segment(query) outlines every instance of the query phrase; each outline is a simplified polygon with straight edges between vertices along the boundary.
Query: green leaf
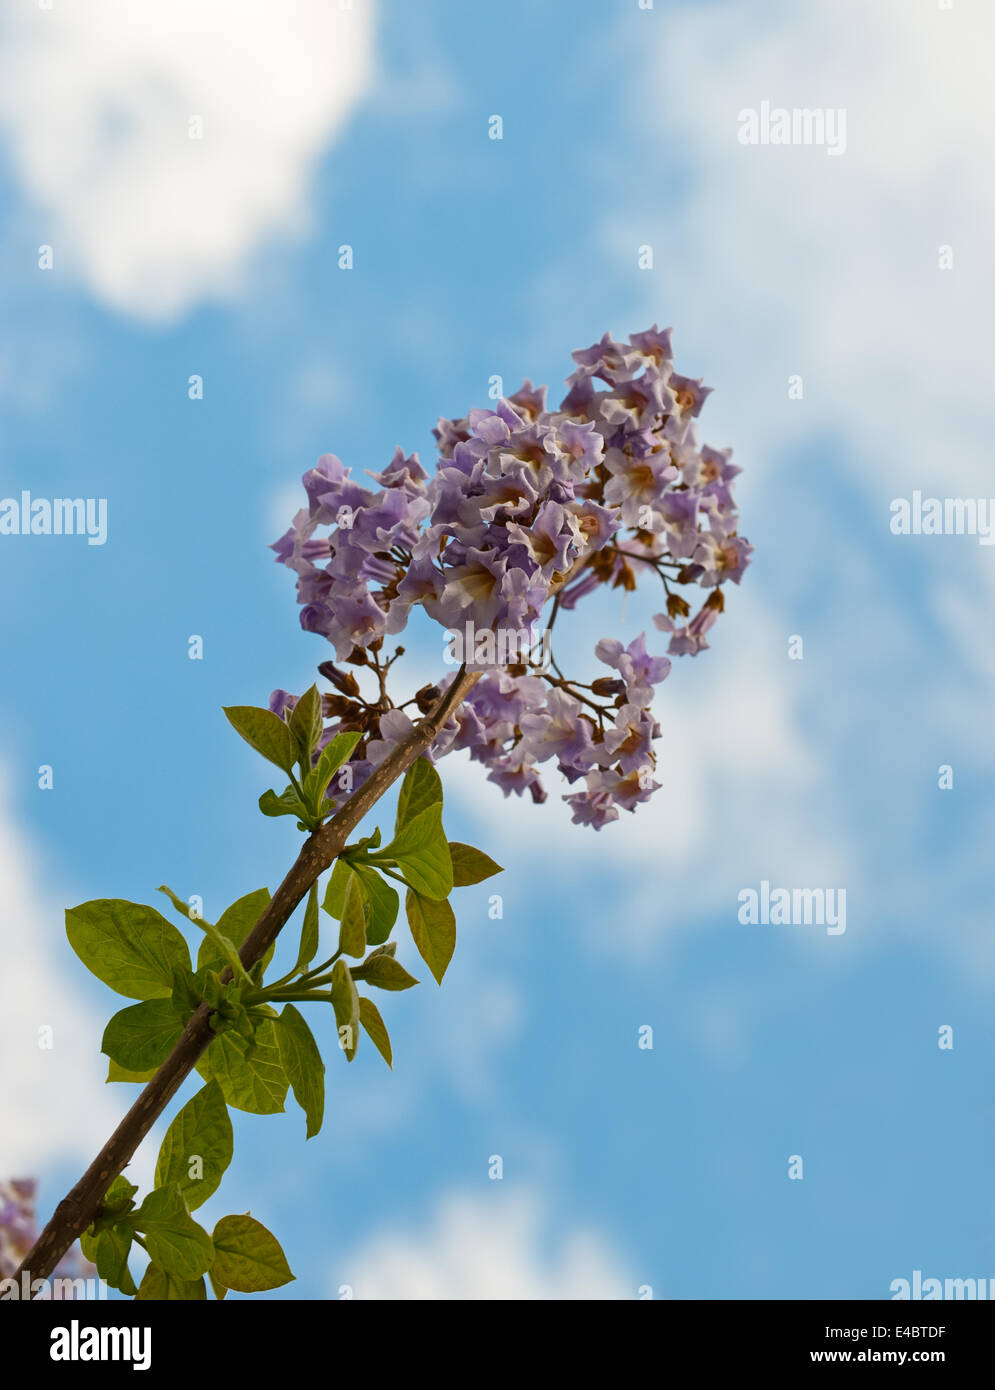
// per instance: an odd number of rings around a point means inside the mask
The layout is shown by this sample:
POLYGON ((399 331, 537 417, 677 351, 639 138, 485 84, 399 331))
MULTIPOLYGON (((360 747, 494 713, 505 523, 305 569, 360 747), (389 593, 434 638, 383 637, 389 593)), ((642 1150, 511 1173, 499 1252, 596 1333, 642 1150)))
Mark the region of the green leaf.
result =
POLYGON ((474 884, 503 871, 501 866, 479 849, 459 842, 450 842, 449 846, 453 867, 453 878, 454 886, 465 886, 474 884))
POLYGON ((440 985, 453 955, 456 942, 456 921, 449 901, 437 901, 410 890, 406 896, 406 911, 413 939, 423 959, 440 985))
POLYGON ((197 1209, 217 1189, 233 1155, 233 1129, 221 1089, 216 1081, 210 1081, 178 1113, 169 1126, 160 1149, 155 1170, 155 1188, 178 1185, 190 1210, 197 1209))
POLYGON ((446 898, 453 887, 453 869, 449 846, 441 825, 441 803, 434 803, 408 821, 391 843, 377 854, 380 859, 394 858, 410 886, 423 895, 438 900, 446 898))
POLYGON ((300 760, 305 771, 310 771, 312 754, 323 729, 322 708, 321 698, 316 685, 312 685, 298 700, 290 716, 289 726, 297 748, 300 760))
POLYGON ((227 1287, 217 1278, 213 1267, 208 1273, 208 1279, 215 1297, 219 1301, 223 1301, 229 1291, 227 1287))
POLYGON ((295 741, 287 724, 270 710, 248 706, 225 707, 224 712, 229 721, 244 740, 265 758, 288 774, 292 772, 296 759, 296 748, 295 741))
POLYGON ((112 1287, 130 1297, 136 1296, 137 1291, 128 1266, 128 1257, 133 1238, 128 1230, 113 1226, 102 1230, 94 1236, 81 1237, 81 1248, 85 1257, 95 1264, 99 1277, 112 1287))
POLYGON ((192 911, 189 903, 182 900, 167 885, 161 885, 157 890, 169 898, 178 914, 185 920, 196 922, 200 920, 192 911))
POLYGON ((133 1184, 122 1175, 117 1175, 105 1194, 101 1204, 100 1219, 109 1217, 113 1220, 122 1214, 131 1210, 135 1204, 133 1199, 138 1190, 137 1185, 133 1184))
POLYGON ((157 1067, 138 1072, 122 1067, 111 1058, 108 1067, 107 1083, 116 1082, 127 1082, 145 1084, 156 1074, 157 1067))
POLYGON ((290 1003, 284 1007, 276 1029, 281 1058, 296 1100, 305 1113, 307 1124, 306 1139, 316 1136, 321 1128, 324 1109, 324 1081, 325 1067, 311 1031, 301 1013, 290 1003))
POLYGON ((251 1044, 233 1029, 216 1037, 197 1062, 197 1071, 206 1080, 217 1080, 229 1106, 252 1113, 263 1114, 282 1113, 289 1083, 282 1062, 272 1019, 265 1019, 257 1026, 254 1040, 251 1044))
POLYGON ((360 731, 339 734, 328 743, 322 751, 314 768, 308 775, 306 782, 307 791, 316 810, 320 810, 330 781, 340 766, 348 760, 362 736, 360 731))
POLYGON ((242 1292, 259 1292, 281 1287, 294 1279, 279 1242, 263 1225, 248 1215, 233 1215, 221 1219, 213 1231, 215 1258, 211 1273, 227 1288, 242 1292))
POLYGON ((332 968, 331 999, 336 1018, 340 1048, 344 1051, 348 1061, 352 1062, 358 1046, 359 1014, 359 997, 349 969, 344 960, 339 959, 332 968))
POLYGON ((292 786, 288 786, 279 796, 273 789, 266 790, 259 798, 258 803, 260 811, 268 817, 275 818, 286 815, 293 815, 300 819, 308 814, 308 810, 292 786))
POLYGON ((186 943, 179 930, 153 908, 121 900, 94 900, 66 911, 66 930, 70 945, 87 968, 112 989, 126 997, 145 1000, 169 997, 173 989, 173 966, 190 967, 190 957, 186 943))
POLYGON ((370 945, 379 945, 387 940, 396 920, 399 908, 399 894, 371 867, 356 864, 355 870, 366 892, 369 911, 366 929, 366 942, 370 945))
POLYGON ((370 957, 358 967, 351 967, 354 980, 360 980, 367 984, 390 991, 401 991, 416 985, 420 982, 409 974, 402 965, 389 955, 377 954, 370 957))
POLYGON ((171 1004, 174 1011, 185 1020, 199 1007, 203 999, 203 983, 204 977, 202 973, 195 973, 185 968, 177 967, 174 971, 174 986, 171 998, 171 1004))
POLYGON ((140 1208, 129 1215, 128 1222, 130 1228, 143 1233, 151 1259, 167 1273, 185 1280, 195 1280, 211 1266, 214 1254, 210 1236, 190 1215, 179 1187, 175 1185, 157 1188, 146 1197, 140 1208))
POLYGON ((294 970, 294 974, 305 971, 317 953, 319 941, 318 891, 316 881, 309 892, 302 928, 298 957, 294 970))
POLYGON ((322 904, 323 909, 336 920, 341 920, 343 914, 346 890, 354 872, 352 865, 345 859, 340 857, 336 860, 327 884, 322 904))
POLYGON ((373 1001, 362 995, 359 1000, 360 1022, 389 1067, 392 1069, 392 1050, 389 1036, 379 1011, 373 1001))
POLYGON ((399 795, 395 825, 395 838, 400 830, 424 810, 437 803, 442 807, 443 793, 441 779, 434 765, 421 755, 410 767, 404 777, 399 795))
POLYGON ((203 1277, 191 1280, 184 1279, 168 1273, 154 1263, 149 1263, 135 1297, 139 1301, 197 1301, 206 1300, 206 1287, 203 1277))
POLYGON ((363 956, 366 946, 367 915, 365 910, 367 901, 363 882, 356 873, 352 873, 348 878, 344 899, 338 947, 339 951, 350 956, 359 957, 363 956))
MULTIPOLYGON (((241 946, 270 901, 270 894, 268 888, 262 888, 243 896, 228 907, 218 921, 216 930, 237 949, 241 946)), ((211 969, 220 972, 227 963, 221 949, 206 935, 200 943, 197 961, 198 970, 211 969)), ((276 943, 263 956, 264 968, 271 960, 276 943)))
POLYGON ((174 1010, 171 1000, 154 999, 127 1007, 112 1016, 105 1029, 100 1050, 128 1072, 138 1073, 158 1069, 166 1059, 183 1031, 184 1019, 174 1010))

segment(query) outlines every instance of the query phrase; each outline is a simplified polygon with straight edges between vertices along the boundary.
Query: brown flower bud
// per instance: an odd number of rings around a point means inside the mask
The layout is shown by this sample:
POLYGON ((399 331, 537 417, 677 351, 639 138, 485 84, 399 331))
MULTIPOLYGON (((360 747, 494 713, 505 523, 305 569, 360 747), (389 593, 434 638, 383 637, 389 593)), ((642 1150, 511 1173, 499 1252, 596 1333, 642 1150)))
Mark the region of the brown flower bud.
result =
POLYGON ((324 694, 322 698, 322 711, 325 719, 350 717, 357 708, 353 701, 345 696, 337 694, 324 694))
POLYGON ((351 672, 345 672, 341 670, 331 661, 326 661, 319 664, 317 671, 339 689, 343 694, 354 697, 359 695, 359 687, 355 677, 351 672))
POLYGON ((414 699, 419 711, 424 714, 430 712, 441 696, 441 692, 437 685, 427 685, 416 692, 414 699))
POLYGON ((705 610, 714 610, 720 613, 724 611, 725 607, 724 596, 721 588, 715 587, 704 604, 705 610))

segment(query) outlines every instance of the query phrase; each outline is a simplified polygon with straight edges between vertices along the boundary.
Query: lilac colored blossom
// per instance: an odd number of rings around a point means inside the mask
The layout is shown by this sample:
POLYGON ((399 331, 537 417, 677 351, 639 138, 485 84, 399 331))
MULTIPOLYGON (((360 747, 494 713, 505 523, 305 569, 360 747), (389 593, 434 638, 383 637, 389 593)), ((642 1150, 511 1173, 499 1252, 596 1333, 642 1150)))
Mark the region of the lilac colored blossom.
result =
POLYGON ((673 634, 667 651, 675 655, 689 655, 694 656, 709 646, 704 635, 717 619, 717 611, 713 608, 703 607, 687 626, 679 627, 665 614, 654 615, 654 624, 662 630, 669 631, 673 634))
MULTIPOLYGON (((671 330, 653 327, 620 343, 607 334, 595 345, 572 353, 575 366, 558 406, 528 380, 511 396, 435 426, 437 457, 433 470, 398 448, 389 464, 363 482, 334 455, 324 455, 303 479, 307 503, 275 546, 277 560, 296 573, 301 626, 330 640, 339 659, 386 673, 379 654, 386 637, 402 632, 417 607, 448 632, 454 651, 482 676, 449 720, 427 755, 433 759, 464 750, 505 793, 546 798, 539 769, 553 765, 577 789, 566 796, 575 820, 599 828, 646 800, 654 788, 656 724, 649 706, 670 669, 670 657, 647 653, 644 635, 628 643, 606 636, 594 651, 617 675, 579 684, 533 664, 528 647, 560 611, 571 611, 602 585, 632 590, 641 579, 665 583, 668 610, 653 621, 670 635, 668 655, 697 655, 724 605, 722 585, 740 582, 753 550, 739 533, 730 452, 699 444, 695 429, 710 388, 674 371, 671 330), (694 617, 680 589, 696 585, 712 594, 694 617)), ((324 742, 346 727, 363 734, 348 768, 357 787, 410 728, 416 712, 393 709, 382 681, 378 697, 366 702, 353 692, 334 696, 324 742)), ((284 716, 293 706, 293 696, 275 691, 271 707, 284 716)), ((348 794, 348 788, 329 790, 333 806, 348 794)))
POLYGON ((595 653, 599 660, 619 671, 626 686, 627 699, 638 706, 648 705, 653 697, 653 687, 666 678, 671 668, 671 663, 667 657, 653 657, 645 651, 645 634, 641 634, 626 647, 616 639, 603 639, 596 644, 595 653))

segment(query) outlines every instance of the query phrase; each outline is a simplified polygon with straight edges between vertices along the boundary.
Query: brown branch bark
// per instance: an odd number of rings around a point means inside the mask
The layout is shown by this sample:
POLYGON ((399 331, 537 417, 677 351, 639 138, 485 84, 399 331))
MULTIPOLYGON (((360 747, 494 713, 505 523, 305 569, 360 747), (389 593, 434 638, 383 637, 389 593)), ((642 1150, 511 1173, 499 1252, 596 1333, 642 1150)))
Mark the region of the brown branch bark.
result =
MULTIPOLYGON (((208 1023, 212 1010, 205 1002, 194 1012, 170 1055, 144 1089, 88 1169, 60 1203, 15 1275, 28 1271, 30 1278, 47 1278, 76 1239, 98 1215, 105 1192, 124 1167, 215 1036, 208 1023)), ((247 969, 262 957, 321 873, 333 863, 353 830, 389 788, 423 752, 480 675, 462 670, 434 709, 388 755, 368 780, 326 824, 307 838, 295 862, 238 952, 247 969)))

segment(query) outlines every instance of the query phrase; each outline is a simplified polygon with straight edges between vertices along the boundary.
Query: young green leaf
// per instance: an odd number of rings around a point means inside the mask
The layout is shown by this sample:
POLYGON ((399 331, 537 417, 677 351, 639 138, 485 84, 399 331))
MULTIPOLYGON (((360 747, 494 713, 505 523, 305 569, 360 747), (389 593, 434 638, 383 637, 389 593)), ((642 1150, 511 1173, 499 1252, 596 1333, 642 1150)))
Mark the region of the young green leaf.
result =
POLYGON ((344 909, 346 889, 354 873, 353 866, 345 859, 340 857, 336 860, 327 884, 322 906, 326 913, 335 919, 341 921, 344 909))
POLYGON ((138 1073, 158 1069, 166 1059, 183 1031, 184 1019, 174 1010, 171 1000, 155 999, 129 1006, 112 1016, 105 1028, 100 1050, 128 1072, 138 1073))
POLYGON ((305 971, 316 955, 319 944, 318 890, 316 881, 310 888, 304 917, 297 960, 294 970, 294 974, 305 971))
POLYGON ((312 685, 298 700, 290 716, 289 726, 297 748, 299 758, 305 771, 310 771, 312 754, 322 731, 323 727, 321 698, 316 686, 312 685))
POLYGON ((359 1016, 359 997, 349 969, 344 960, 340 959, 333 966, 330 996, 336 1018, 340 1048, 345 1052, 347 1060, 351 1062, 355 1055, 358 1044, 359 1016))
POLYGON ((410 929, 417 948, 440 986, 453 954, 456 942, 456 926, 454 914, 448 901, 437 901, 410 890, 406 896, 406 910, 410 929))
POLYGON ((188 1280, 194 1280, 205 1273, 213 1261, 214 1251, 210 1236, 190 1215, 179 1187, 175 1185, 157 1188, 148 1195, 140 1207, 128 1217, 128 1226, 144 1235, 150 1256, 166 1273, 188 1280))
POLYGON ((137 1291, 127 1263, 132 1241, 131 1233, 122 1227, 110 1226, 93 1235, 86 1233, 80 1239, 81 1250, 85 1258, 95 1265, 99 1277, 112 1287, 129 1297, 136 1296, 137 1291))
POLYGON ((378 1009, 371 999, 361 995, 359 1000, 360 1020, 362 1026, 388 1065, 392 1070, 392 1049, 388 1033, 378 1009))
POLYGON ((278 1021, 276 1031, 282 1061, 296 1100, 305 1113, 307 1125, 306 1139, 318 1134, 321 1128, 324 1109, 324 1080, 325 1068, 310 1028, 301 1014, 292 1004, 287 1004, 278 1021))
POLYGON ((288 774, 292 772, 297 756, 295 740, 286 722, 268 709, 245 706, 223 708, 230 723, 245 741, 265 758, 288 774))
POLYGON ((168 1273, 151 1261, 146 1270, 136 1295, 136 1300, 147 1301, 199 1301, 206 1300, 206 1289, 203 1277, 191 1280, 183 1279, 168 1273))
POLYGON ((400 963, 387 954, 377 954, 370 957, 358 967, 352 967, 352 974, 354 979, 388 991, 401 991, 416 985, 419 981, 409 974, 400 963))
POLYGON ((366 931, 366 942, 370 945, 379 945, 387 940, 396 920, 399 908, 399 895, 372 867, 357 864, 355 870, 366 892, 368 907, 368 917, 366 931))
MULTIPOLYGON (((270 901, 270 894, 268 888, 261 888, 245 895, 234 902, 221 914, 216 930, 236 948, 240 947, 270 901)), ((227 961, 219 946, 209 937, 205 935, 200 944, 197 961, 198 970, 207 969, 222 970, 227 961)), ((264 966, 269 964, 276 945, 270 947, 263 958, 264 966)))
POLYGON ((119 1082, 128 1082, 140 1084, 145 1084, 155 1075, 158 1068, 154 1067, 143 1071, 133 1071, 122 1067, 111 1058, 109 1062, 106 1083, 119 1082))
POLYGON ((118 1175, 111 1184, 104 1196, 100 1211, 100 1219, 108 1218, 116 1219, 133 1208, 135 1204, 133 1199, 139 1188, 122 1175, 118 1175))
POLYGON ((441 803, 437 802, 422 810, 406 823, 391 843, 378 853, 378 859, 395 859, 410 886, 423 895, 438 900, 446 898, 453 887, 453 867, 448 843, 441 825, 441 803))
POLYGON ((294 1279, 279 1242, 262 1224, 247 1215, 233 1215, 220 1219, 213 1232, 215 1259, 210 1273, 227 1288, 242 1292, 265 1291, 283 1286, 294 1279))
POLYGON ((363 735, 358 730, 337 734, 323 749, 313 770, 309 773, 305 784, 308 795, 316 811, 320 809, 330 782, 338 768, 348 760, 363 735))
POLYGON ((367 917, 366 910, 367 899, 362 880, 356 873, 352 873, 348 879, 344 898, 339 939, 339 951, 347 955, 358 957, 363 956, 366 948, 367 917))
POLYGON ((193 972, 182 967, 175 967, 174 972, 174 986, 170 1001, 173 1009, 184 1021, 198 1008, 203 999, 203 975, 193 972))
POLYGON ((197 1209, 217 1188, 233 1156, 233 1129, 221 1089, 216 1081, 210 1081, 177 1114, 168 1128, 159 1152, 155 1173, 155 1188, 178 1185, 190 1210, 197 1209))
POLYGON ((94 900, 65 911, 66 929, 70 945, 87 968, 112 989, 126 997, 145 1000, 169 997, 173 989, 173 966, 190 967, 189 950, 179 930, 153 908, 121 900, 94 900))
POLYGON ((273 789, 268 789, 259 797, 258 804, 260 811, 268 817, 275 818, 286 815, 293 815, 300 819, 308 815, 308 809, 301 800, 293 786, 288 786, 283 793, 278 795, 273 789))
POLYGON ((167 885, 160 885, 158 891, 162 893, 169 898, 178 914, 185 920, 196 922, 200 920, 193 912, 189 903, 182 900, 167 885))
POLYGON ((437 803, 442 807, 443 793, 441 780, 434 765, 421 755, 410 767, 404 777, 399 795, 395 825, 395 838, 402 828, 427 808, 437 803))
POLYGON ((503 871, 501 866, 479 849, 459 842, 450 842, 449 846, 453 867, 453 878, 454 886, 465 886, 474 884, 503 871))
POLYGON ((229 1106, 252 1113, 265 1114, 282 1113, 289 1083, 282 1062, 272 1019, 265 1019, 257 1026, 254 1040, 251 1044, 233 1029, 220 1034, 201 1056, 197 1063, 197 1071, 206 1080, 217 1080, 229 1106))

